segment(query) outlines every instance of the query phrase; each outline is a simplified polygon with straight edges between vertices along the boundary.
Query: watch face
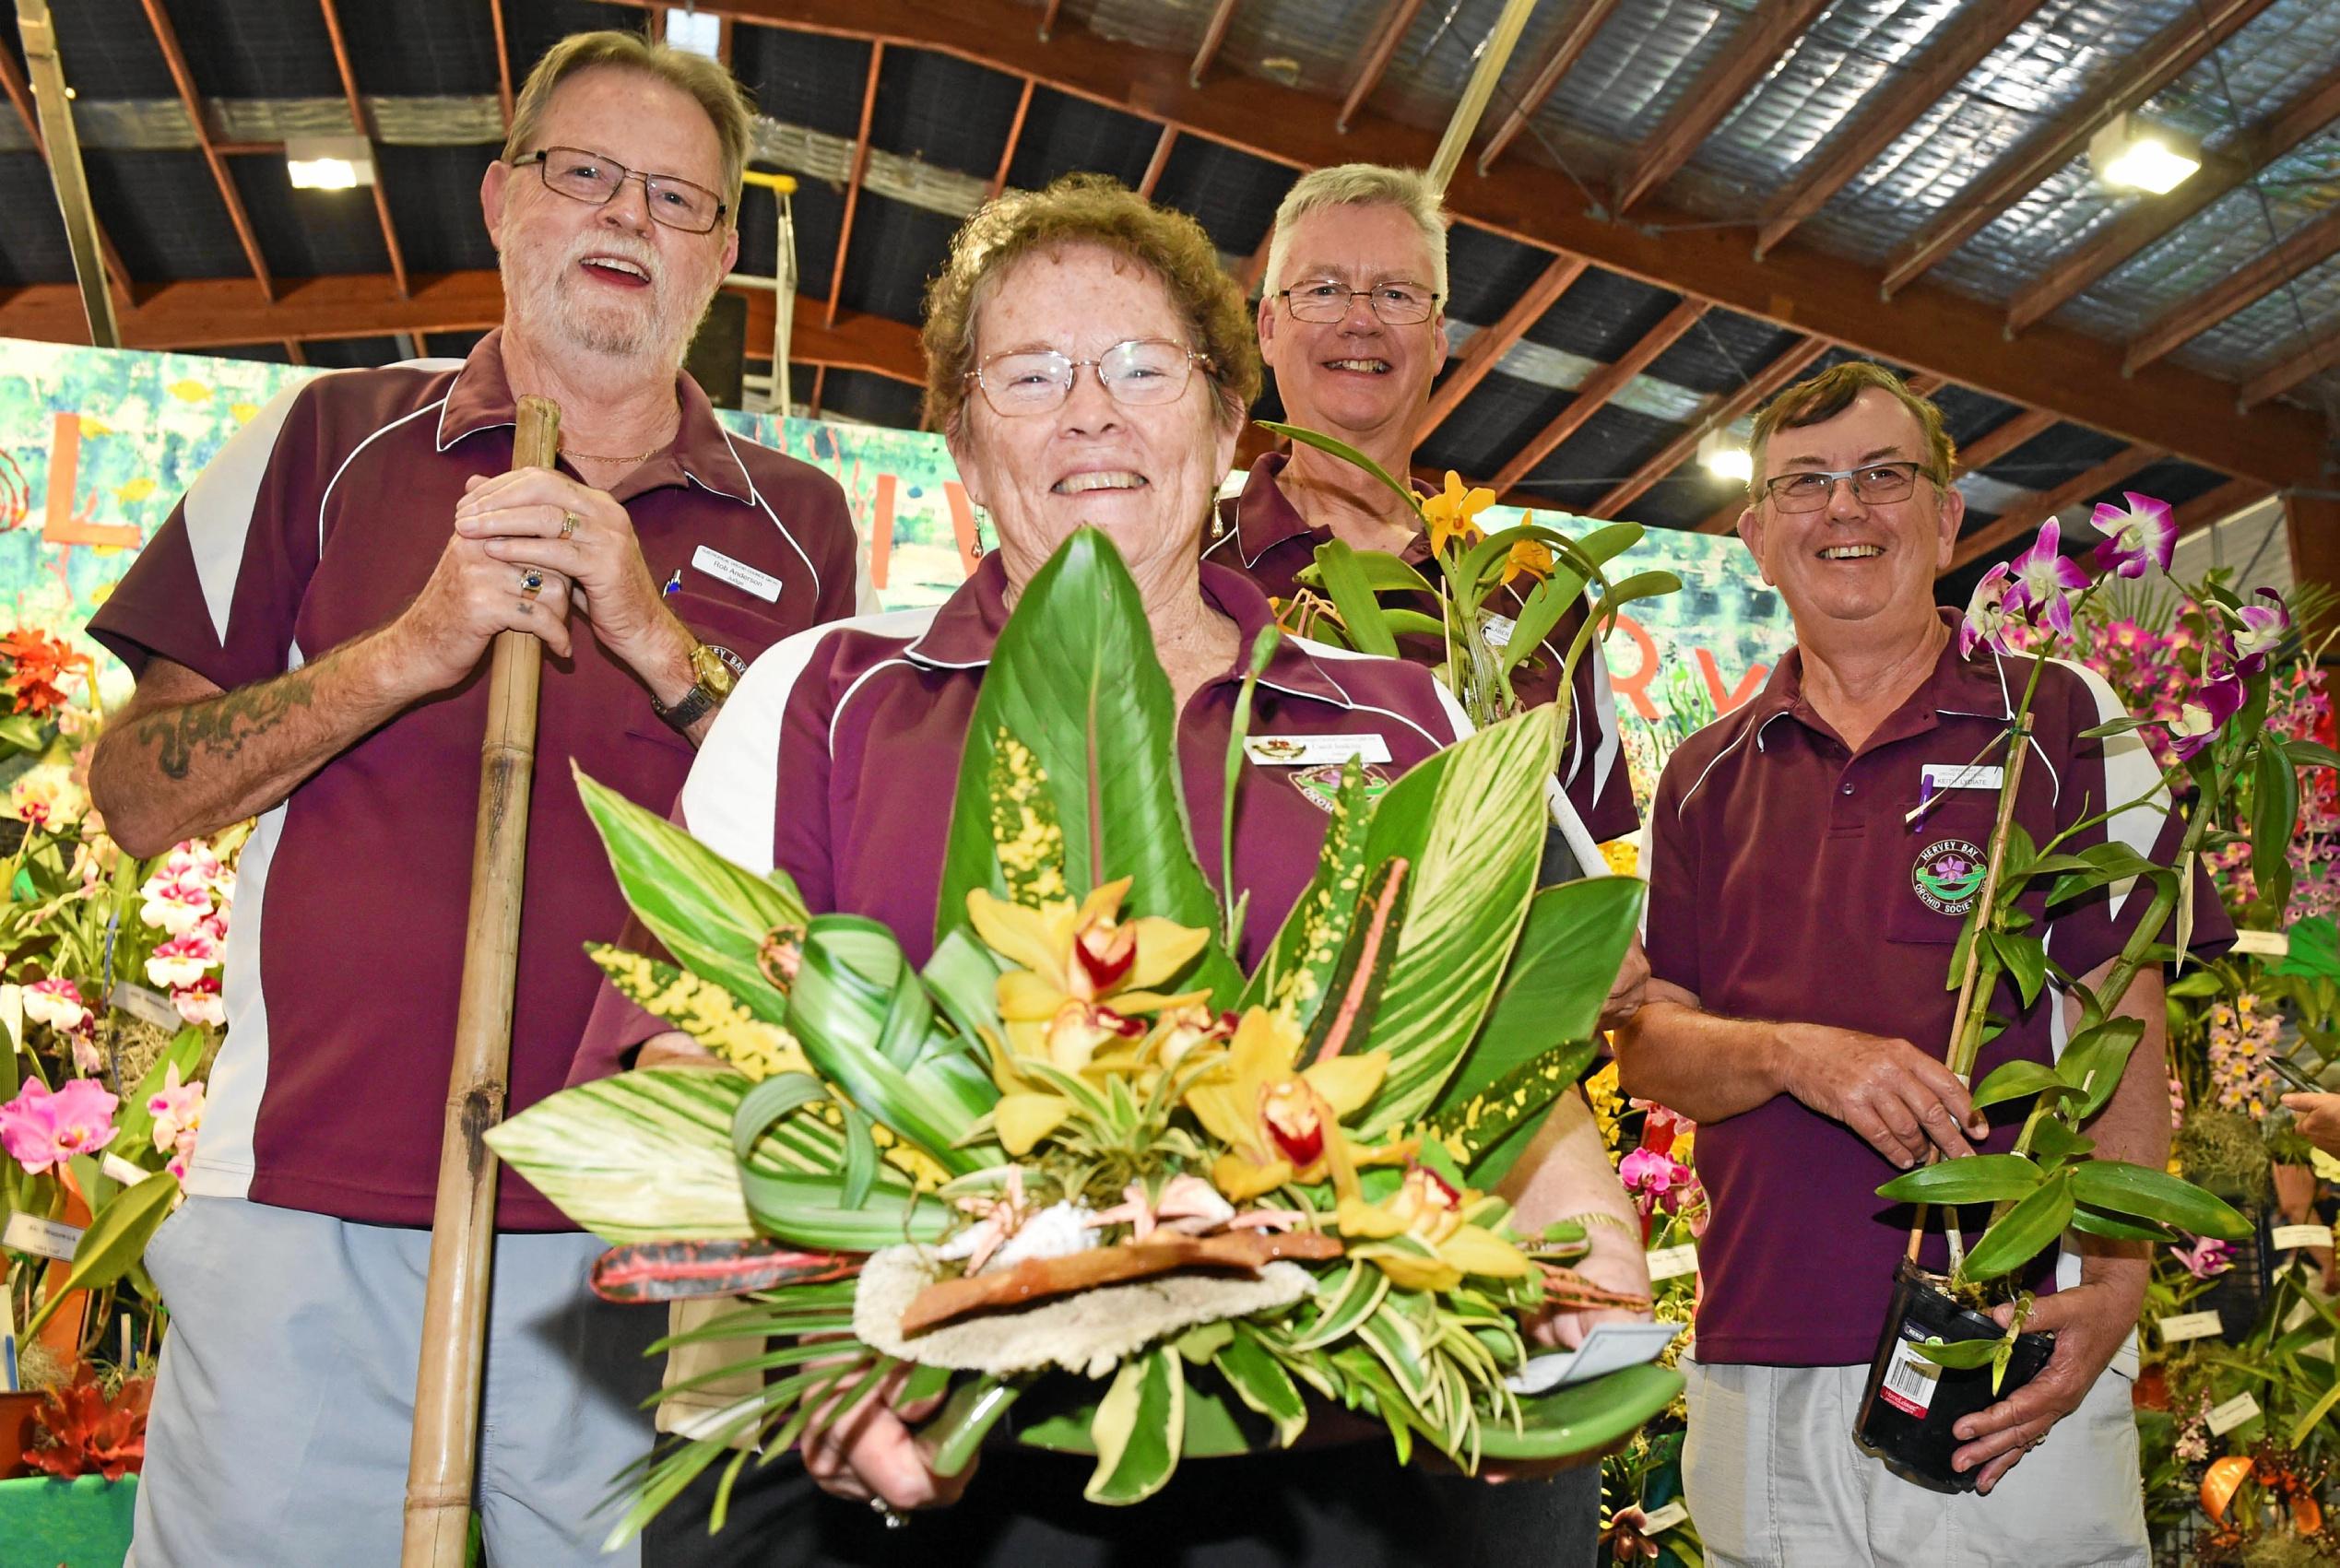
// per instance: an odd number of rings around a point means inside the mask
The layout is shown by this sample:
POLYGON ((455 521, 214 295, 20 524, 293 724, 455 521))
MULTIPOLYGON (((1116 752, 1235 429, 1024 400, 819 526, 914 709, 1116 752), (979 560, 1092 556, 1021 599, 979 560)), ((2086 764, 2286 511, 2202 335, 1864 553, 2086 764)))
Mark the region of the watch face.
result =
POLYGON ((746 663, 734 651, 718 645, 702 643, 693 653, 691 660, 694 676, 699 684, 718 698, 727 697, 737 681, 746 671, 746 663))

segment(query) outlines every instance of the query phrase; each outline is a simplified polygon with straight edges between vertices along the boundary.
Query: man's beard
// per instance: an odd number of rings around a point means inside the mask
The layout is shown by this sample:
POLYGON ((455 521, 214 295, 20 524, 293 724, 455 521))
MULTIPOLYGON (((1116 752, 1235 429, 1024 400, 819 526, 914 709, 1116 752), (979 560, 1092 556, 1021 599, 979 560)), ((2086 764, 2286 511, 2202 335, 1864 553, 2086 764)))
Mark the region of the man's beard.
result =
POLYGON ((507 246, 499 250, 499 272, 514 322, 526 336, 541 342, 556 341, 597 357, 635 361, 670 374, 680 370, 708 301, 686 301, 662 270, 648 290, 647 310, 616 297, 602 301, 584 296, 584 281, 572 276, 584 254, 605 253, 637 261, 647 269, 654 265, 649 258, 627 255, 627 247, 611 244, 605 237, 587 237, 557 260, 543 251, 507 246))

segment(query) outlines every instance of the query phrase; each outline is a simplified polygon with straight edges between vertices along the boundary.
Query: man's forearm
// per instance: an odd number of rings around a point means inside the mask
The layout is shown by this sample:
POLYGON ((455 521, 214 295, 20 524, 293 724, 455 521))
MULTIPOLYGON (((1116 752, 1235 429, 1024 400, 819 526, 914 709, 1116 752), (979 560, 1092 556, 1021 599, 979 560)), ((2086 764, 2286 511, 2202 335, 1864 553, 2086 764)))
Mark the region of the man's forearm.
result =
POLYGON ((1678 1001, 1660 999, 1654 994, 1616 1034, 1620 1088, 1633 1097, 1654 1101, 1698 1123, 1719 1121, 1759 1107, 1784 1091, 1779 1069, 1780 1025, 1723 1018, 1678 1001))

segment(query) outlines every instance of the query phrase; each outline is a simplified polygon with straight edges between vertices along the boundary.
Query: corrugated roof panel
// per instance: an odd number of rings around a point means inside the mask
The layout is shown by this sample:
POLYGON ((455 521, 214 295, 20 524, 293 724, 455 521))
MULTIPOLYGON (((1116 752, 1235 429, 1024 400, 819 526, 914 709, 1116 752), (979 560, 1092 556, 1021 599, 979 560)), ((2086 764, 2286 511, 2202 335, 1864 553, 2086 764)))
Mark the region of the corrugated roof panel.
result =
POLYGON ((1193 215, 1222 251, 1247 255, 1266 236, 1275 211, 1297 172, 1228 147, 1183 136, 1175 146, 1153 195, 1158 203, 1193 215))
POLYGON ((74 281, 73 263, 46 164, 36 152, 0 153, 0 207, 14 215, 9 222, 0 223, 0 274, 10 286, 74 281))
MULTIPOLYGON (((2084 517, 2092 512, 2097 501, 2119 501, 2121 491, 2133 491, 2159 499, 2174 506, 2182 505, 2225 484, 2228 476, 2178 459, 2168 459, 2150 465, 2099 497, 2092 497, 2079 511, 2084 517)), ((2092 527, 2086 531, 2091 542, 2098 536, 2092 527)))
MULTIPOLYGON (((821 183, 802 183, 793 197, 799 294, 806 298, 826 300, 834 268, 835 245, 842 221, 844 196, 842 186, 821 183)), ((774 199, 770 193, 751 188, 746 193, 740 226, 741 249, 734 269, 764 277, 775 276, 776 220, 774 199)))
POLYGON ((2035 492, 2049 490, 2067 482, 2125 449, 2128 443, 2117 438, 2069 423, 2058 423, 1980 470, 1987 477, 2035 492))
POLYGON ((430 273, 496 267, 494 247, 487 236, 477 198, 481 174, 502 150, 497 145, 465 147, 376 146, 375 157, 407 265, 414 272, 430 273))
POLYGON ((904 429, 916 429, 918 425, 921 388, 873 373, 832 368, 823 381, 823 410, 872 423, 904 429))
MULTIPOLYGON (((464 0, 403 0, 397 5, 341 5, 339 14, 355 73, 364 92, 380 95, 451 96, 497 92, 498 77, 492 20, 488 7, 464 0)), ((521 65, 514 73, 515 91, 526 72, 521 65)))
POLYGON ((1452 469, 1474 478, 1491 474, 1530 436, 1543 428, 1574 395, 1568 392, 1496 373, 1490 374, 1473 390, 1452 417, 1444 421, 1417 453, 1418 460, 1436 469, 1452 469))
POLYGON ((1161 131, 1159 126, 1135 116, 1043 88, 1035 90, 1010 174, 1010 183, 1023 189, 1039 189, 1062 173, 1086 170, 1108 174, 1133 187, 1140 181, 1161 131))
MULTIPOLYGON (((1535 119, 1547 131, 1587 133, 1630 148, 1654 132, 1715 60, 1724 55, 1753 17, 1755 6, 1743 0, 1729 5, 1709 4, 1707 0, 1630 0, 1613 15, 1535 119)), ((1457 81, 1467 74, 1467 59, 1457 81)))
POLYGON ((310 277, 339 273, 387 273, 389 263, 371 191, 361 188, 344 191, 297 190, 291 186, 285 159, 271 155, 232 158, 227 163, 259 241, 264 257, 273 273, 289 277, 310 277))
POLYGON ((134 277, 142 282, 250 276, 249 265, 204 159, 196 152, 112 152, 85 148, 83 159, 93 203, 134 277))
POLYGON ((865 41, 786 30, 768 26, 735 25, 733 31, 734 72, 753 89, 760 112, 773 119, 849 138, 857 135, 860 107, 867 85, 870 46, 865 41))
MULTIPOLYGON (((957 221, 864 191, 857 205, 841 292, 844 306, 899 321, 921 320, 923 291, 927 278, 941 269, 957 221)), ((820 291, 826 293, 827 279, 824 274, 820 291)))
POLYGON ((1651 363, 1647 375, 1710 395, 1725 395, 1736 391, 1803 335, 1720 308, 1713 308, 1651 363))
MULTIPOLYGON (((645 26, 645 15, 640 7, 583 0, 526 0, 526 4, 504 4, 503 10, 510 68, 515 93, 538 59, 560 40, 577 32, 608 29, 642 33, 645 26)), ((402 6, 384 6, 387 10, 397 11, 402 6)))
POLYGON ((2243 379, 2299 353, 2307 344, 2340 335, 2340 255, 2322 263, 2204 333, 2175 352, 2172 358, 2180 364, 2243 379))
POLYGON ((1614 360, 1649 330, 1679 301, 1680 296, 1596 267, 1582 275, 1527 332, 1528 341, 1607 362, 1614 360))
POLYGON ((1556 257, 1470 224, 1457 223, 1448 229, 1448 299, 1444 310, 1450 318, 1492 324, 1556 257))
MULTIPOLYGON (((67 81, 77 97, 94 100, 176 98, 177 89, 148 20, 137 0, 76 0, 51 7, 59 54, 67 81)), ((5 29, 13 37, 16 28, 5 29)))
POLYGON ((197 89, 204 98, 327 96, 341 94, 341 82, 320 10, 314 6, 286 6, 279 0, 207 0, 199 6, 179 0, 168 8, 197 89))
POLYGON ((1020 98, 1020 79, 952 57, 921 50, 889 49, 872 116, 872 146, 988 181, 992 174, 1020 98))
POLYGON ((1531 471, 1520 487, 1554 507, 1581 513, 1681 433, 1680 428, 1611 403, 1601 408, 1531 471))
MULTIPOLYGON (((1353 78, 1354 68, 1382 20, 1382 7, 1366 0, 1334 5, 1325 0, 1247 0, 1235 11, 1212 69, 1234 71, 1336 97, 1344 96, 1353 78)), ((1191 56, 1208 22, 1210 6, 1200 0, 1175 6, 1159 0, 1105 0, 1094 6, 1067 6, 1066 15, 1080 14, 1101 36, 1136 43, 1140 37, 1168 41, 1156 44, 1191 56)))

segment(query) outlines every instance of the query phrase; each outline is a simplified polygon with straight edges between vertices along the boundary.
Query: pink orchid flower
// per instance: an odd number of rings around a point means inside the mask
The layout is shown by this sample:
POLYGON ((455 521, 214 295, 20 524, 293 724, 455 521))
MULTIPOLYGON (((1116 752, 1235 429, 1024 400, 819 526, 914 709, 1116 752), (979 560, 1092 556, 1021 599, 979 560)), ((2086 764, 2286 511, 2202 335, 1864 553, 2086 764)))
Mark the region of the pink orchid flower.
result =
POLYGON ((2131 579, 2145 576, 2148 566, 2166 574, 2169 569, 2179 531, 2169 504, 2136 492, 2123 492, 2124 507, 2103 502, 2095 509, 2091 522, 2106 536, 2095 550, 2094 560, 2098 571, 2131 579))
POLYGON ((2198 1237, 2191 1247, 2172 1246, 2171 1251, 2195 1279, 2207 1279, 2228 1271, 2233 1267, 2230 1244, 2215 1238, 2198 1237))
POLYGON ((191 984, 172 989, 171 1000, 180 1016, 188 1023, 223 1028, 226 1019, 219 977, 207 973, 191 984))
POLYGON ((200 1127, 206 1102, 206 1087, 201 1079, 182 1083, 177 1063, 168 1066, 164 1084, 148 1102, 148 1109, 153 1117, 152 1138, 157 1153, 178 1149, 183 1154, 192 1149, 193 1136, 200 1127))
POLYGON ((2072 628, 2070 594, 2089 585, 2087 574, 2080 565, 2060 554, 2060 523, 2051 517, 2043 525, 2033 547, 2009 562, 2015 586, 2013 597, 2033 612, 2036 620, 2060 633, 2068 633, 2072 628))
POLYGON ((198 929, 192 929, 158 946, 147 961, 146 972, 150 984, 171 990, 195 984, 220 961, 219 943, 207 933, 198 929))
POLYGON ((2196 688, 2193 698, 2181 705, 2178 717, 2165 725, 2173 749, 2180 760, 2188 760, 2211 743, 2243 704, 2244 692, 2241 681, 2231 671, 2196 688))
POLYGON ((2008 563, 2003 562, 1993 566, 1978 583, 1956 637, 1961 658, 1971 657, 1978 646, 1988 646, 1999 654, 2013 652, 2006 636, 2012 625, 2018 623, 2022 603, 2008 563))
POLYGON ((2226 613, 2236 624, 2229 642, 2239 674, 2256 674, 2293 624, 2290 614, 2279 594, 2269 588, 2260 588, 2255 596, 2269 600, 2268 605, 2248 604, 2226 613))
POLYGON ((36 1081, 27 1082, 15 1099, 0 1106, 0 1145, 31 1174, 38 1175, 78 1154, 95 1153, 112 1140, 118 1130, 111 1121, 119 1101, 92 1079, 72 1079, 53 1092, 36 1081))
POLYGON ((34 983, 24 988, 22 1004, 26 1019, 65 1032, 78 1029, 90 1016, 74 981, 64 977, 51 977, 34 983))
POLYGON ((1639 1198, 1645 1215, 1652 1204, 1662 1204, 1670 1212, 1680 1204, 1680 1192, 1694 1178, 1688 1166, 1664 1154, 1647 1149, 1637 1149, 1627 1153, 1620 1162, 1619 1176, 1626 1191, 1639 1198))

